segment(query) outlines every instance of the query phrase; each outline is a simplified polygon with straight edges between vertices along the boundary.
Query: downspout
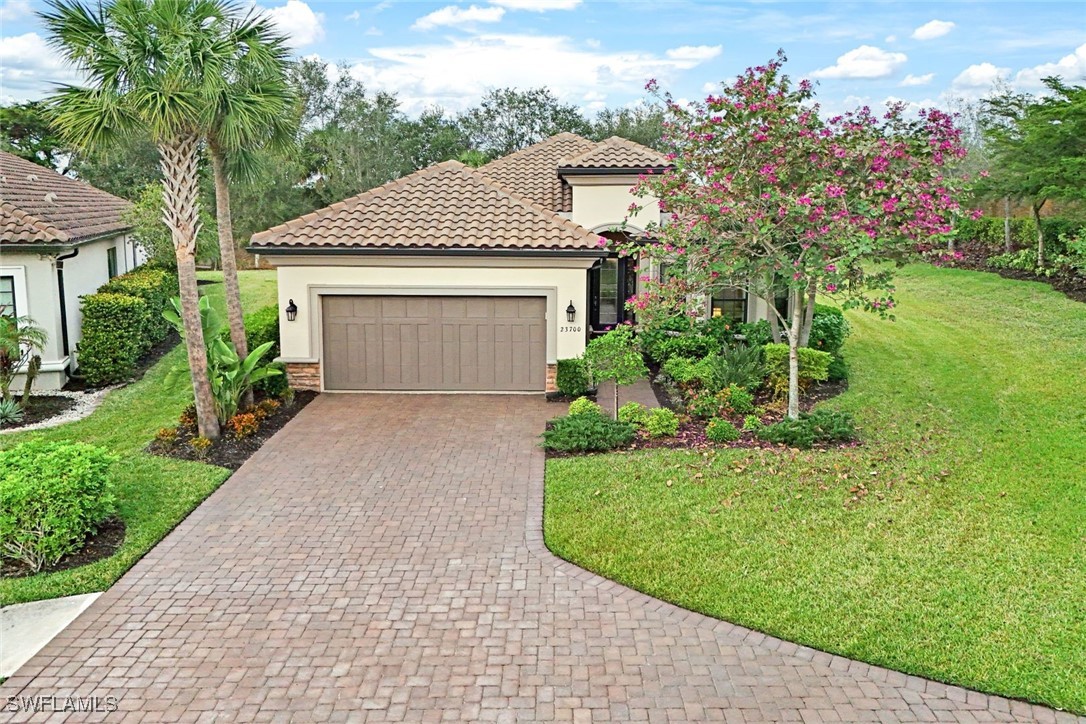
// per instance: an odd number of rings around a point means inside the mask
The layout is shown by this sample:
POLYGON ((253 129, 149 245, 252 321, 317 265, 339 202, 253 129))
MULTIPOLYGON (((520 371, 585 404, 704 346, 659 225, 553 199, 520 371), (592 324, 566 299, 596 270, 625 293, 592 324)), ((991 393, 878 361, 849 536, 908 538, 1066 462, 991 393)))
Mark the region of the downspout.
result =
MULTIPOLYGON (((65 260, 71 259, 75 257, 79 254, 79 248, 77 247, 67 254, 57 256, 55 260, 56 267, 61 327, 62 351, 65 357, 70 357, 69 335, 68 328, 63 268, 65 260)), ((71 375, 70 359, 65 373, 71 375)))

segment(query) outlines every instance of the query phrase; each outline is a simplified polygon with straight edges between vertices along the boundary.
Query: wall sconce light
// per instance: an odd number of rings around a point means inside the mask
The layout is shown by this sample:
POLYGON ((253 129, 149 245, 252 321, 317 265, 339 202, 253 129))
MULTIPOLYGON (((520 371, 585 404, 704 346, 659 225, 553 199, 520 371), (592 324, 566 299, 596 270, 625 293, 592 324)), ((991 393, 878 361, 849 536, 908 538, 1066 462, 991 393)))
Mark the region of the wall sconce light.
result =
POLYGON ((576 316, 576 309, 573 304, 571 299, 570 302, 566 309, 567 321, 571 323, 575 322, 576 316))
POLYGON ((291 322, 295 321, 297 316, 298 308, 293 299, 289 299, 288 304, 285 309, 287 320, 291 322))

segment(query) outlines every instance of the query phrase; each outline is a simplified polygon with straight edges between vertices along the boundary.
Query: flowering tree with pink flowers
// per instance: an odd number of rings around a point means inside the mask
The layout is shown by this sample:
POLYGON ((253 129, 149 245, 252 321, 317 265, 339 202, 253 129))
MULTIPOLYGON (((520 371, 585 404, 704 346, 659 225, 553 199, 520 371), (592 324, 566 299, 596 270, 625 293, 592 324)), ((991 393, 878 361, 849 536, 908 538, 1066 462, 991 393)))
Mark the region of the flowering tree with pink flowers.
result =
MULTIPOLYGON (((935 109, 922 111, 914 118, 907 117, 903 105, 893 106, 879 119, 867 107, 823 120, 808 80, 795 85, 781 70, 786 58, 780 52, 775 61, 749 70, 702 102, 680 105, 663 93, 669 117, 665 126, 673 169, 640 177, 634 195, 659 200, 662 222, 647 229, 648 243, 638 242, 637 252, 670 265, 668 279, 647 283, 642 294, 627 301, 643 324, 678 313, 704 315, 706 295, 721 285, 738 287, 764 299, 773 311, 776 294, 788 293, 789 314, 775 313, 774 327, 790 344, 789 417, 799 416, 798 348, 806 343, 817 293, 831 296, 847 307, 859 307, 892 319, 894 306, 893 265, 948 238, 960 209, 956 184, 947 167, 966 154, 951 116, 935 109)), ((654 80, 647 89, 661 96, 654 80)), ((633 253, 636 247, 627 245, 621 252, 633 253)))

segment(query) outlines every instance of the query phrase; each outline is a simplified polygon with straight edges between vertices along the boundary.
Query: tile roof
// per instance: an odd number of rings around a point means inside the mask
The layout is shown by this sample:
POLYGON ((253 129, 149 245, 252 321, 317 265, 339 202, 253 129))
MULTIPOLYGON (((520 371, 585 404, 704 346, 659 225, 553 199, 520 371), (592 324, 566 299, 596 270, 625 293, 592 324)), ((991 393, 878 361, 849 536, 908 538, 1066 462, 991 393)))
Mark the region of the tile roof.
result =
POLYGON ((388 249, 470 249, 599 250, 597 235, 497 183, 477 170, 456 161, 446 161, 252 236, 251 247, 256 252, 269 247, 388 249))
POLYGON ((547 209, 567 212, 572 210, 572 196, 568 186, 559 178, 557 170, 561 159, 579 155, 595 147, 597 143, 572 133, 565 132, 558 134, 526 148, 495 160, 478 169, 507 188, 528 198, 547 209))
POLYGON ((562 159, 557 165, 562 169, 628 169, 633 170, 651 168, 659 169, 671 165, 665 155, 655 150, 624 138, 613 136, 577 155, 572 155, 562 159))
POLYGON ((131 206, 129 202, 92 186, 6 152, 0 152, 0 244, 62 244, 75 243, 111 233, 120 233, 130 228, 121 218, 124 211, 131 206))

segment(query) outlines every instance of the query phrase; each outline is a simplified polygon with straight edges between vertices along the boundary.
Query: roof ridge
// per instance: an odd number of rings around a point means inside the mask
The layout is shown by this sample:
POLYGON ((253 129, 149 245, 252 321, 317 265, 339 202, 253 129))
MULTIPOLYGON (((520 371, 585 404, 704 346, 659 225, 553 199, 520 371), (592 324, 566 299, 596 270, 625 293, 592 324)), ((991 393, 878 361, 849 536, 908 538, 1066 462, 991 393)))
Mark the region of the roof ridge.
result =
POLYGON ((560 139, 571 138, 594 144, 598 143, 577 134, 568 131, 564 131, 548 137, 530 145, 494 159, 483 165, 480 169, 504 161, 523 156, 536 151, 545 146, 551 144, 560 139))
POLYGON ((30 169, 41 170, 60 178, 66 182, 78 184, 95 193, 107 195, 125 204, 130 205, 134 204, 129 200, 118 196, 95 186, 83 179, 61 173, 52 168, 39 164, 7 151, 0 150, 0 154, 7 156, 10 160, 23 165, 30 169))
POLYGON ((624 146, 651 156, 666 160, 666 154, 631 139, 616 135, 612 135, 591 148, 571 157, 565 157, 559 161, 559 168, 568 167, 609 147, 624 146))

